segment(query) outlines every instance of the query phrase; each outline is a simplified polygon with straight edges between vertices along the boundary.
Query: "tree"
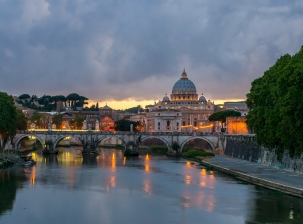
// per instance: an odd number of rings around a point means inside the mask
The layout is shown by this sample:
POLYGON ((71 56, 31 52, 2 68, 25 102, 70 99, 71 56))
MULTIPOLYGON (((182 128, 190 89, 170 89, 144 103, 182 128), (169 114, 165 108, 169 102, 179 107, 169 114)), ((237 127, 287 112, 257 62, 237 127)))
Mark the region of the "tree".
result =
POLYGON ((41 115, 41 125, 40 123, 41 128, 46 128, 44 129, 48 128, 48 124, 52 123, 51 122, 51 116, 48 114, 44 113, 42 114, 41 115))
POLYGON ((52 119, 52 124, 55 124, 57 129, 59 129, 61 126, 63 118, 63 114, 58 113, 54 115, 52 119))
POLYGON ((231 110, 223 110, 225 111, 221 111, 214 113, 209 117, 209 121, 220 121, 221 123, 221 128, 223 128, 223 123, 227 122, 226 121, 226 117, 236 117, 241 116, 241 113, 237 111, 231 110))
POLYGON ((38 111, 34 111, 31 117, 30 118, 31 123, 33 123, 37 126, 40 127, 42 122, 42 116, 38 111))
POLYGON ((133 131, 139 131, 140 129, 141 128, 136 128, 141 125, 140 122, 131 121, 127 120, 120 120, 115 122, 115 130, 118 131, 130 131, 130 125, 133 124, 133 131))
POLYGON ((247 104, 251 111, 247 116, 247 124, 256 134, 257 142, 269 149, 275 149, 275 153, 280 157, 286 148, 291 156, 298 155, 303 152, 303 138, 302 140, 303 130, 302 128, 303 124, 303 67, 303 47, 301 47, 300 51, 292 57, 288 54, 281 57, 277 61, 269 70, 265 71, 263 76, 253 81, 251 87, 250 91, 247 95, 247 104))
POLYGON ((81 107, 85 106, 84 105, 84 104, 88 104, 88 103, 84 101, 88 100, 89 99, 83 96, 80 96, 78 101, 76 102, 76 106, 81 107))
POLYGON ((17 130, 27 130, 27 120, 28 120, 26 116, 24 114, 22 110, 18 109, 16 109, 16 126, 17 130))
POLYGON ((16 134, 17 128, 16 122, 17 114, 16 109, 14 105, 14 101, 13 98, 6 93, 2 92, 0 92, 0 141, 0 151, 1 149, 4 156, 4 149, 6 144, 8 140, 13 138, 16 134))
POLYGON ((74 93, 70 94, 66 97, 66 99, 68 102, 70 107, 74 107, 76 102, 76 101, 80 100, 80 96, 78 94, 74 93))
MULTIPOLYGON (((32 95, 30 102, 31 101, 32 102, 38 99, 37 95, 32 95)), ((20 97, 19 98, 20 100, 20 97)))
POLYGON ((76 113, 75 116, 75 118, 71 119, 69 122, 70 127, 73 127, 71 128, 79 130, 83 127, 84 117, 81 113, 76 113))
POLYGON ((31 99, 30 95, 28 94, 23 94, 19 96, 18 99, 31 99))

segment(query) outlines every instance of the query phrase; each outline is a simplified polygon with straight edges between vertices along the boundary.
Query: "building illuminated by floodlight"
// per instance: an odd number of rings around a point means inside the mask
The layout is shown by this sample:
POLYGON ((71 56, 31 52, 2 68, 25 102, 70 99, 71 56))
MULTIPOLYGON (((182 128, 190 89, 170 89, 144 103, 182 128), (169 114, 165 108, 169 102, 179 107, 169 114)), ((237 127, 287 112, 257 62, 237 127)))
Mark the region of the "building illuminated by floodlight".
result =
POLYGON ((192 81, 188 79, 187 74, 184 69, 180 79, 174 84, 170 98, 166 94, 163 99, 163 100, 150 107, 146 115, 146 131, 151 132, 211 132, 215 131, 213 122, 208 121, 209 116, 214 113, 214 103, 209 100, 207 100, 203 94, 198 98, 198 96, 195 85, 192 81))

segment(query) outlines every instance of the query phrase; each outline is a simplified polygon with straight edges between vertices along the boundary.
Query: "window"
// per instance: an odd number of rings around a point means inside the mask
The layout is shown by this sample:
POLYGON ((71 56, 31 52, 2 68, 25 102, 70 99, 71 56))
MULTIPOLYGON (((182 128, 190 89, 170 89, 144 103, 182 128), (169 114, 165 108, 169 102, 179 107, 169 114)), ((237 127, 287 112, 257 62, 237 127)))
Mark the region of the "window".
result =
POLYGON ((160 122, 158 122, 158 126, 160 127, 160 122))
POLYGON ((196 128, 197 125, 197 121, 194 121, 194 125, 196 128))
POLYGON ((183 126, 185 126, 185 121, 183 121, 183 126))
POLYGON ((178 128, 179 124, 177 121, 177 126, 178 128))
POLYGON ((167 121, 167 126, 170 126, 170 121, 167 121))

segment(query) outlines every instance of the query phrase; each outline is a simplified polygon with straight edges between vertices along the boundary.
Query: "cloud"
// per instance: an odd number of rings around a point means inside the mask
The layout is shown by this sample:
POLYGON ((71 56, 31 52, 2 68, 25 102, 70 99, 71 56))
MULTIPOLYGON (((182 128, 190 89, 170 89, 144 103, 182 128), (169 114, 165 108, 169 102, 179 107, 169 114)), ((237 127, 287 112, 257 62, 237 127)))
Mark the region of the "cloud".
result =
POLYGON ((302 44, 303 32, 300 28, 303 21, 301 14, 303 7, 302 1, 244 1, 194 0, 189 2, 176 0, 134 1, 115 0, 111 1, 91 0, 46 0, 20 1, 0 0, 0 90, 15 95, 26 93, 40 96, 46 94, 55 95, 76 92, 95 101, 103 101, 108 99, 123 100, 130 98, 140 100, 149 100, 163 97, 165 93, 170 94, 174 84, 179 78, 185 66, 189 77, 195 84, 198 92, 213 100, 218 99, 244 98, 250 87, 251 81, 260 76, 282 55, 287 53, 294 54, 299 50, 302 44))

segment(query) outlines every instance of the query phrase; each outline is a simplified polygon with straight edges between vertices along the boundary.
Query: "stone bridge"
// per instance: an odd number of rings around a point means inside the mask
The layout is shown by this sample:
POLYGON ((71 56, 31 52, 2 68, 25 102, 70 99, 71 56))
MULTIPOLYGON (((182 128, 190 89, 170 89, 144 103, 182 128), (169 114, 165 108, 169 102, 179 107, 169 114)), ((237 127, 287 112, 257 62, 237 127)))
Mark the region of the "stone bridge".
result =
POLYGON ((226 144, 226 140, 225 136, 217 133, 213 134, 187 133, 155 133, 133 132, 114 132, 88 131, 75 131, 67 130, 69 131, 51 130, 39 130, 37 131, 19 131, 15 137, 13 141, 13 146, 17 152, 19 145, 22 139, 29 137, 33 138, 34 137, 42 144, 45 149, 49 144, 54 150, 60 141, 67 137, 71 137, 75 139, 80 144, 84 146, 88 146, 96 148, 99 143, 106 138, 116 138, 121 140, 124 147, 127 148, 133 148, 139 145, 145 140, 151 138, 155 138, 160 140, 165 143, 168 148, 168 152, 173 152, 172 146, 175 141, 180 146, 178 150, 181 153, 184 146, 189 140, 196 139, 201 139, 207 142, 210 146, 213 152, 223 154, 226 144))

